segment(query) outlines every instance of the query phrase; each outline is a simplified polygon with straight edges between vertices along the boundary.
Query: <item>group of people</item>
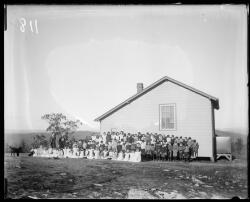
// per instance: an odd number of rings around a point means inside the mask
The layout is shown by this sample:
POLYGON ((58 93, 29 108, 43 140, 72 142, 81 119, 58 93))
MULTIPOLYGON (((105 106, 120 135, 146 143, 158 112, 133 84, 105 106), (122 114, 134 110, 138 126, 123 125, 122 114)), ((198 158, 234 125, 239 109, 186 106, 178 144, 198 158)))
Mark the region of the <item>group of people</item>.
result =
POLYGON ((57 147, 54 146, 52 141, 50 149, 41 147, 32 151, 33 156, 65 158, 77 158, 100 159, 105 159, 136 162, 153 160, 170 161, 182 160, 189 161, 194 158, 198 157, 198 152, 199 146, 198 142, 190 137, 177 137, 173 135, 165 135, 154 133, 149 133, 143 134, 139 132, 136 134, 126 133, 121 131, 119 132, 105 132, 101 135, 94 135, 88 140, 79 140, 70 145, 63 143, 63 139, 60 139, 57 147))

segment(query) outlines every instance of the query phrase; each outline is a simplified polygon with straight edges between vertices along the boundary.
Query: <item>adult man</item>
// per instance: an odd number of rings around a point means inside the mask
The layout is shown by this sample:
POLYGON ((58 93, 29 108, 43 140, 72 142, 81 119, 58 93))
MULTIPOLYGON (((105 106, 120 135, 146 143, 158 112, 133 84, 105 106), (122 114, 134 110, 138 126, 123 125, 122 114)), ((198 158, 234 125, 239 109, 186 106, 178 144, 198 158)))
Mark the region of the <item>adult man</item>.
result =
POLYGON ((146 144, 150 144, 151 142, 151 137, 149 133, 147 132, 145 136, 146 140, 146 144))
POLYGON ((145 147, 146 159, 147 160, 151 160, 151 147, 149 142, 147 142, 145 147))
POLYGON ((185 148, 181 142, 179 145, 179 160, 183 160, 184 150, 185 148))
POLYGON ((165 143, 162 145, 161 152, 161 160, 166 161, 167 159, 167 147, 165 143))
POLYGON ((63 149, 65 146, 65 140, 63 136, 60 138, 59 139, 59 149, 62 150, 63 150, 63 149))
POLYGON ((50 142, 51 148, 55 148, 56 147, 55 140, 55 135, 53 132, 50 138, 50 142))
POLYGON ((112 142, 111 141, 111 136, 110 132, 108 132, 106 138, 106 143, 112 142))
POLYGON ((190 154, 189 156, 190 152, 190 149, 188 145, 186 145, 184 150, 184 154, 185 162, 188 161, 190 161, 190 154))
POLYGON ((103 142, 105 145, 107 142, 106 138, 107 136, 106 132, 105 131, 102 136, 103 142))
POLYGON ((168 155, 168 160, 171 161, 172 161, 172 146, 170 142, 167 143, 168 155))
POLYGON ((198 141, 197 143, 195 139, 194 142, 194 157, 197 158, 198 156, 198 152, 199 146, 198 141))
POLYGON ((155 160, 155 145, 153 144, 151 144, 151 160, 155 160))
POLYGON ((189 158, 191 158, 193 151, 192 150, 192 146, 193 142, 190 136, 187 141, 187 144, 189 148, 189 158))
POLYGON ((155 146, 155 152, 156 160, 160 160, 161 152, 161 145, 159 141, 157 139, 155 146))

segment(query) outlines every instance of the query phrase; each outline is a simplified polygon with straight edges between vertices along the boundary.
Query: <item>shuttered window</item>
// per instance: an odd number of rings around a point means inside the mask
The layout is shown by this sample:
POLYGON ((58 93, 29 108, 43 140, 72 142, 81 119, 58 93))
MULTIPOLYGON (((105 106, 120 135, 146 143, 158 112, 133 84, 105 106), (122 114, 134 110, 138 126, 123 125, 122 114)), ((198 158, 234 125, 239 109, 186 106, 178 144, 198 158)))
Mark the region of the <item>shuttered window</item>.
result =
POLYGON ((174 104, 161 104, 160 107, 160 125, 160 130, 176 130, 176 105, 174 104))

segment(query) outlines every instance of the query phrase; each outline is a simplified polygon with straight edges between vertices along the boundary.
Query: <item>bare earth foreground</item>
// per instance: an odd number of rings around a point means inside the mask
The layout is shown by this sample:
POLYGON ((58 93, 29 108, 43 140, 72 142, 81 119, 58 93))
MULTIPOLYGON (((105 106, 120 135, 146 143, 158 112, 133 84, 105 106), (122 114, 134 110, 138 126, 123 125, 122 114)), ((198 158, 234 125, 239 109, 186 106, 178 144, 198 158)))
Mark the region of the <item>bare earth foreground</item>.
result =
POLYGON ((71 159, 53 159, 34 157, 30 157, 26 154, 23 154, 19 157, 11 157, 8 153, 5 156, 5 175, 8 179, 8 197, 13 198, 31 197, 34 198, 89 198, 106 199, 110 198, 147 199, 158 199, 213 198, 217 199, 226 198, 231 198, 235 196, 242 198, 248 198, 247 179, 247 164, 235 160, 232 162, 220 161, 216 163, 208 162, 193 162, 189 163, 179 162, 146 162, 136 163, 105 160, 71 159))

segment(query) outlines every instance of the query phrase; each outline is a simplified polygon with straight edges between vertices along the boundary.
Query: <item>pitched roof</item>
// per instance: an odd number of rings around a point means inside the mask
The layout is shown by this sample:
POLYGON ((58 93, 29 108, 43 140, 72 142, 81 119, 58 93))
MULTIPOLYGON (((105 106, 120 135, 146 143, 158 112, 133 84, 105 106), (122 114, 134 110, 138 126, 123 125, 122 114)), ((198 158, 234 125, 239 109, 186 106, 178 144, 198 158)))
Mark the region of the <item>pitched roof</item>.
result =
POLYGON ((175 84, 187 89, 191 91, 207 98, 211 100, 212 104, 215 109, 219 109, 219 99, 203 92, 187 85, 171 78, 166 76, 164 76, 164 77, 155 82, 144 89, 139 93, 136 94, 132 96, 126 100, 108 111, 94 120, 95 121, 99 121, 105 118, 121 108, 125 106, 141 96, 145 94, 166 81, 169 81, 175 84))

